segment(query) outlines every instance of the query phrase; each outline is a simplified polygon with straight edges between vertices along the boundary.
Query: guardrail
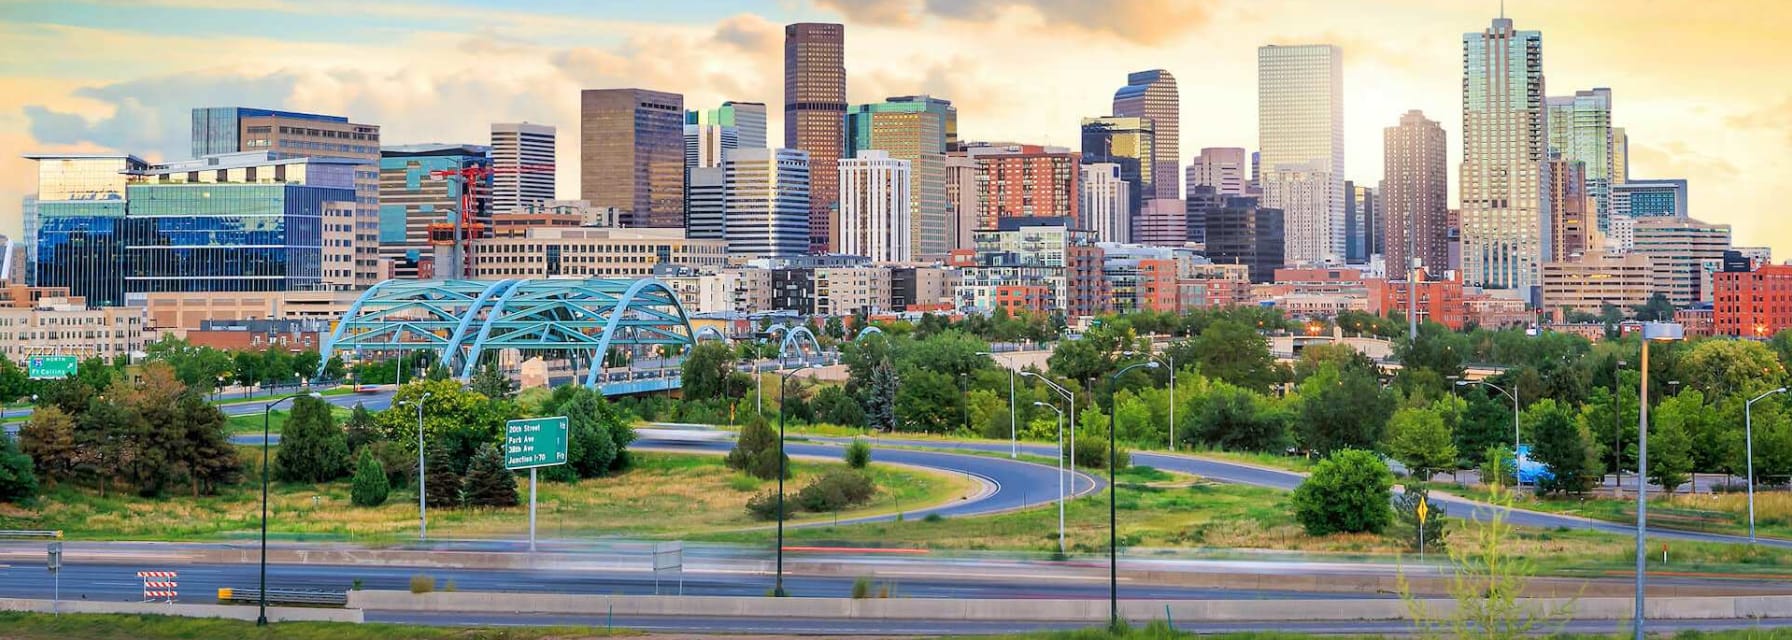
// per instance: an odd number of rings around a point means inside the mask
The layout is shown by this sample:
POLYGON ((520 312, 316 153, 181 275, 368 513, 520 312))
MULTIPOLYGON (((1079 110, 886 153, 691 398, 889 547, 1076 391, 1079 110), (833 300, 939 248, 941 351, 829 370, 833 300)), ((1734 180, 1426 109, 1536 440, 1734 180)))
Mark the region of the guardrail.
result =
POLYGON ((0 530, 0 539, 63 539, 63 532, 60 530, 0 530))
MULTIPOLYGON (((303 589, 268 589, 267 594, 267 601, 271 604, 295 605, 321 607, 345 607, 349 598, 346 591, 309 590, 303 589)), ((261 591, 256 589, 219 588, 217 596, 220 603, 259 603, 261 599, 261 591)))

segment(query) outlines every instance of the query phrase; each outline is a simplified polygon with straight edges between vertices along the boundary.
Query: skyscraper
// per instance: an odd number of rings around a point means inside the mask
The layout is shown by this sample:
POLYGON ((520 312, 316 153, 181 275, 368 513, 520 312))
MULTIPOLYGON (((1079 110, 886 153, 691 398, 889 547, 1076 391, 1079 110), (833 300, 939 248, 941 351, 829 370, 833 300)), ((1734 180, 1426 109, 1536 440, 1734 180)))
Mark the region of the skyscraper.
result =
POLYGON ((1258 94, 1261 181, 1264 208, 1281 208, 1287 218, 1283 234, 1287 246, 1284 258, 1291 264, 1317 262, 1344 257, 1344 160, 1341 50, 1332 44, 1273 46, 1259 47, 1258 94))
POLYGON ((1285 264, 1283 231, 1284 213, 1278 209, 1260 207, 1257 197, 1225 197, 1223 206, 1208 210, 1206 214, 1206 256, 1216 264, 1248 264, 1251 283, 1273 282, 1273 270, 1285 264))
POLYGON ((1568 159, 1552 151, 1549 170, 1549 197, 1551 216, 1551 241, 1552 253, 1550 261, 1563 262, 1588 251, 1592 220, 1590 214, 1595 201, 1591 196, 1589 182, 1586 177, 1587 167, 1583 162, 1568 159))
POLYGON ((1179 147, 1179 95, 1175 79, 1168 71, 1158 69, 1129 73, 1127 80, 1128 84, 1117 90, 1113 98, 1112 115, 1148 118, 1153 128, 1151 175, 1155 176, 1152 191, 1144 197, 1162 199, 1176 199, 1180 197, 1180 187, 1175 179, 1180 162, 1179 147))
POLYGON ((494 123, 491 128, 492 184, 492 213, 506 213, 555 199, 556 178, 555 167, 555 152, 556 130, 554 126, 525 123, 494 123))
POLYGON ((977 203, 979 207, 977 230, 996 229, 1002 219, 1015 217, 1042 218, 1067 218, 1069 226, 1087 228, 1080 212, 1080 154, 1064 148, 1010 143, 970 143, 965 145, 966 154, 976 162, 977 203))
POLYGON ((837 235, 831 224, 838 191, 837 180, 838 162, 845 150, 846 74, 844 63, 844 25, 830 23, 796 23, 785 26, 784 67, 784 147, 807 153, 810 179, 809 200, 809 252, 831 252, 837 245, 837 235))
POLYGON ((1131 242, 1130 186, 1123 177, 1120 165, 1108 161, 1080 165, 1082 209, 1086 222, 1085 226, 1095 232, 1098 242, 1131 242))
POLYGON ((1248 156, 1244 148, 1203 148, 1187 169, 1186 186, 1190 191, 1196 186, 1211 186, 1219 197, 1246 195, 1251 180, 1248 156))
POLYGON ((868 257, 874 262, 901 262, 913 260, 916 253, 911 240, 910 214, 912 210, 910 161, 893 157, 889 152, 878 150, 858 151, 854 158, 844 158, 839 161, 840 189, 840 253, 868 257))
POLYGON ((135 156, 123 154, 28 154, 23 157, 38 162, 36 287, 67 287, 71 295, 85 297, 91 306, 118 306, 124 304, 125 250, 124 233, 128 175, 146 170, 149 164, 135 156))
POLYGON ((1350 181, 1345 181, 1346 255, 1346 262, 1353 264, 1361 264, 1367 262, 1370 256, 1381 253, 1383 229, 1378 224, 1379 205, 1377 189, 1350 181))
POLYGON ((886 98, 885 104, 895 110, 922 111, 938 114, 943 122, 941 147, 945 152, 958 151, 961 145, 958 136, 957 113, 956 109, 949 100, 923 94, 923 95, 898 96, 886 98))
POLYGON ((724 152, 723 167, 725 173, 724 202, 724 235, 730 255, 757 258, 802 255, 807 250, 810 177, 808 156, 800 150, 784 149, 736 149, 724 152))
POLYGON ((1150 118, 1110 116, 1098 118, 1083 118, 1082 123, 1082 161, 1086 163, 1111 163, 1119 165, 1121 178, 1128 183, 1128 209, 1136 215, 1144 211, 1146 201, 1156 197, 1158 177, 1155 173, 1158 166, 1153 145, 1156 138, 1154 123, 1150 118))
POLYGON ((693 239, 725 239, 725 210, 726 176, 725 170, 719 163, 715 166, 690 168, 687 177, 687 218, 685 228, 685 237, 693 239))
POLYGON ((731 127, 736 129, 739 146, 749 148, 762 148, 766 146, 767 112, 764 103, 750 102, 725 101, 716 109, 698 111, 694 110, 686 112, 685 125, 712 125, 722 127, 731 127))
POLYGON ((679 94, 632 88, 581 91, 580 145, 581 198, 599 208, 617 208, 619 227, 681 227, 684 223, 684 176, 683 97, 679 94))
POLYGON ((946 156, 946 190, 948 213, 952 234, 948 250, 966 250, 975 248, 973 233, 977 229, 982 208, 978 184, 978 163, 962 151, 953 151, 946 156))
POLYGON ((723 153, 727 150, 740 148, 738 127, 710 124, 688 124, 683 125, 684 147, 684 163, 687 171, 694 168, 715 167, 720 166, 723 153))
POLYGON ((950 102, 927 96, 910 96, 885 102, 851 106, 846 117, 846 152, 852 157, 865 150, 886 151, 890 158, 907 161, 911 168, 907 174, 911 181, 905 193, 910 200, 910 213, 901 219, 910 225, 909 240, 913 253, 909 259, 945 257, 951 243, 946 185, 946 128, 957 116, 950 102))
MULTIPOLYGON (((465 277, 466 261, 457 240, 478 235, 462 225, 463 191, 469 187, 461 178, 434 179, 431 172, 452 172, 490 165, 490 148, 480 145, 420 144, 389 146, 383 149, 380 164, 380 201, 378 231, 380 257, 393 263, 393 277, 425 279, 465 277)), ((473 224, 491 228, 490 188, 488 184, 475 187, 471 208, 464 217, 473 224)))
POLYGON ((210 107, 192 109, 190 138, 193 158, 241 152, 268 151, 278 159, 309 157, 356 159, 364 164, 355 172, 356 205, 352 211, 331 210, 324 225, 323 281, 328 288, 351 289, 370 287, 381 278, 378 231, 380 126, 349 122, 347 117, 244 107, 210 107))
POLYGON ((1428 119, 1420 110, 1412 110, 1403 115, 1398 126, 1384 128, 1384 178, 1380 184, 1381 218, 1385 268, 1391 279, 1413 266, 1413 257, 1434 276, 1449 268, 1447 135, 1438 122, 1428 119))
POLYGON ((1631 178, 1619 185, 1612 186, 1611 197, 1613 214, 1635 218, 1660 217, 1690 217, 1688 197, 1688 181, 1684 179, 1659 179, 1631 178))
POLYGON ((1613 167, 1612 184, 1622 184, 1628 181, 1628 140, 1626 130, 1621 127, 1612 127, 1612 134, 1613 142, 1612 149, 1613 167))
POLYGON ((1592 220, 1586 221, 1602 232, 1607 229, 1610 212, 1610 192, 1615 166, 1611 91, 1605 87, 1575 92, 1573 96, 1550 97, 1546 100, 1550 150, 1559 153, 1563 161, 1581 163, 1584 168, 1584 192, 1593 199, 1592 220))
POLYGON ((1460 178, 1462 265, 1464 283, 1492 288, 1531 289, 1540 284, 1540 265, 1550 254, 1550 220, 1546 195, 1548 180, 1546 115, 1541 32, 1514 30, 1513 21, 1503 16, 1494 20, 1488 30, 1463 34, 1463 156, 1460 178))

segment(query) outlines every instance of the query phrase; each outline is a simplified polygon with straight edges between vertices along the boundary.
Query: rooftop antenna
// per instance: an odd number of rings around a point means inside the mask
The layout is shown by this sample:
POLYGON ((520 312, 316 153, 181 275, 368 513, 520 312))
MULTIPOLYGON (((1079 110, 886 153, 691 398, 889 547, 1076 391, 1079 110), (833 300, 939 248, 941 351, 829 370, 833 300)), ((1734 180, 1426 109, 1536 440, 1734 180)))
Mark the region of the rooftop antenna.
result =
POLYGON ((1505 0, 1500 0, 1500 18, 1503 19, 1505 18, 1505 0))

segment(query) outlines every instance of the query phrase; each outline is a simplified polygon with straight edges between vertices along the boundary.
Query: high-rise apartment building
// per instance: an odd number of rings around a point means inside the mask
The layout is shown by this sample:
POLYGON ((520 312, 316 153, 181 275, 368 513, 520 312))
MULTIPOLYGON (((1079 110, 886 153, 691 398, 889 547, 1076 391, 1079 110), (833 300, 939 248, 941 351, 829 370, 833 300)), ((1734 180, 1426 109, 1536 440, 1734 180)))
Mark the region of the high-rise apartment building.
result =
POLYGON ((1149 174, 1155 178, 1151 183, 1152 191, 1144 197, 1154 199, 1180 199, 1180 187, 1175 178, 1180 164, 1179 145, 1179 94, 1175 79, 1168 71, 1156 69, 1130 73, 1126 84, 1115 92, 1112 104, 1112 112, 1115 116, 1144 118, 1149 120, 1153 131, 1149 174))
POLYGON ((1187 169, 1186 186, 1190 192, 1197 186, 1211 186, 1220 197, 1246 195, 1251 181, 1248 155, 1243 148, 1203 148, 1187 169))
POLYGON ((1078 228, 1086 228, 1080 209, 1080 154, 1064 148, 1008 143, 968 143, 964 151, 976 162, 979 212, 977 230, 995 229, 1001 219, 1018 217, 1062 218, 1078 228))
POLYGON ((926 96, 910 96, 900 101, 894 99, 881 103, 854 105, 846 115, 846 149, 849 158, 868 150, 884 151, 892 158, 907 161, 910 166, 910 186, 905 192, 910 199, 910 212, 902 219, 912 226, 909 231, 913 257, 943 258, 950 249, 951 237, 946 168, 947 123, 957 117, 950 102, 926 96))
POLYGON ((463 245, 491 227, 490 178, 475 178, 486 183, 474 186, 470 211, 463 212, 463 193, 470 187, 462 177, 437 177, 471 168, 490 167, 490 148, 480 145, 422 144, 384 147, 380 164, 380 201, 378 231, 380 258, 391 262, 393 277, 427 279, 465 277, 467 266, 463 245))
POLYGON ((1263 207, 1282 209, 1286 217, 1284 258, 1291 264, 1320 262, 1344 257, 1344 171, 1343 100, 1341 50, 1335 45, 1269 45, 1258 48, 1258 86, 1259 146, 1263 207))
POLYGON ((1449 268, 1447 135, 1438 123, 1425 117, 1421 111, 1413 110, 1402 115, 1399 126, 1384 128, 1384 174, 1380 191, 1384 262, 1389 277, 1393 278, 1411 268, 1414 257, 1433 274, 1449 268))
POLYGON ((519 123, 493 123, 491 129, 492 213, 507 213, 528 208, 555 199, 556 180, 555 163, 556 127, 523 122, 519 123))
POLYGON ((684 119, 683 98, 680 94, 632 88, 588 90, 581 91, 580 162, 580 197, 598 208, 617 208, 619 227, 678 227, 684 224, 684 119))
POLYGON ((1206 257, 1216 264, 1239 264, 1248 266, 1251 283, 1274 282, 1274 271, 1286 262, 1282 252, 1285 245, 1283 237, 1284 213, 1278 209, 1261 207, 1254 196, 1227 197, 1223 205, 1206 212, 1206 257))
POLYGON ((1689 218, 1654 217, 1637 219, 1635 224, 1633 252, 1653 257, 1656 267, 1656 288, 1677 306, 1683 307, 1696 302, 1712 301, 1711 275, 1722 269, 1723 253, 1731 249, 1731 227, 1725 224, 1711 224, 1689 218))
POLYGON ((1082 161, 1086 163, 1111 163, 1120 166, 1121 177, 1129 186, 1128 204, 1130 212, 1142 212, 1146 201, 1156 198, 1158 177, 1155 173, 1158 167, 1153 146, 1156 138, 1154 123, 1150 118, 1109 116, 1098 118, 1084 118, 1081 125, 1082 161))
POLYGON ((356 205, 351 212, 331 212, 324 222, 323 278, 326 286, 335 289, 367 288, 381 279, 378 232, 380 129, 378 125, 348 122, 347 117, 242 107, 206 107, 191 110, 191 149, 193 158, 242 152, 272 152, 276 159, 308 157, 353 159, 363 161, 355 175, 356 205))
POLYGON ((1095 232, 1098 241, 1124 243, 1131 241, 1130 227, 1132 218, 1130 206, 1130 186, 1123 177, 1120 165, 1114 163, 1103 162, 1084 164, 1080 167, 1081 181, 1082 210, 1087 227, 1095 232))
POLYGON ((36 287, 66 287, 72 296, 85 297, 89 305, 99 307, 125 305, 124 277, 126 196, 130 176, 148 169, 148 163, 136 156, 124 154, 26 154, 25 158, 38 162, 36 242, 37 246, 36 287))
POLYGON ((1561 262, 1588 251, 1592 236, 1598 233, 1593 228, 1592 210, 1598 205, 1590 192, 1586 165, 1580 161, 1568 159, 1552 152, 1549 169, 1549 200, 1551 213, 1551 233, 1552 261, 1561 262))
POLYGON ((730 256, 753 258, 796 256, 804 254, 809 248, 810 159, 804 151, 789 149, 736 149, 724 153, 723 167, 725 174, 724 201, 724 235, 730 256))
POLYGON ((1611 188, 1612 214, 1636 218, 1661 217, 1690 217, 1688 202, 1688 181, 1684 179, 1629 179, 1611 188))
POLYGON ((1541 32, 1514 30, 1513 21, 1503 16, 1494 20, 1487 30, 1463 34, 1463 157, 1459 180, 1462 224, 1461 250, 1465 284, 1489 288, 1530 290, 1540 284, 1539 266, 1550 254, 1550 215, 1547 196, 1548 146, 1541 32))
POLYGON ((844 62, 844 25, 829 23, 797 23, 785 26, 784 61, 784 147, 807 153, 810 170, 808 249, 813 253, 831 252, 838 243, 831 223, 834 213, 834 198, 838 197, 837 164, 845 150, 846 74, 844 62))
POLYGON ((913 260, 915 254, 909 221, 912 200, 909 193, 912 166, 909 160, 893 158, 888 151, 862 150, 853 157, 839 160, 840 192, 839 196, 841 253, 868 257, 874 262, 903 262, 913 260))
POLYGON ((1346 261, 1352 264, 1362 264, 1367 262, 1371 256, 1382 253, 1383 231, 1379 222, 1379 198, 1376 188, 1345 181, 1346 261))
MULTIPOLYGON (((1564 161, 1582 163, 1586 195, 1595 201, 1587 213, 1589 227, 1604 232, 1609 228, 1610 194, 1615 167, 1612 116, 1612 98, 1610 88, 1596 88, 1577 92, 1572 96, 1547 97, 1546 102, 1550 150, 1559 154, 1564 161)), ((1558 249, 1556 255, 1564 255, 1558 249)))

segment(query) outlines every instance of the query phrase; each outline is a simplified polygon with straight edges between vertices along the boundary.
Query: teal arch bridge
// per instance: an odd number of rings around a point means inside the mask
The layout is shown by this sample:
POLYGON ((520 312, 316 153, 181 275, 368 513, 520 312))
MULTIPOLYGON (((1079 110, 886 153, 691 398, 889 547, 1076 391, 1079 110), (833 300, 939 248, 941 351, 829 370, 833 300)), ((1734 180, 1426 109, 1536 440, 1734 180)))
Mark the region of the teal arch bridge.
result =
POLYGON ((432 353, 457 379, 468 380, 484 360, 512 351, 520 357, 563 361, 583 384, 614 396, 680 388, 678 366, 696 339, 685 310, 674 292, 658 279, 554 279, 458 280, 386 280, 365 291, 341 317, 320 351, 325 363, 335 354, 347 358, 387 358, 418 351, 432 353))

